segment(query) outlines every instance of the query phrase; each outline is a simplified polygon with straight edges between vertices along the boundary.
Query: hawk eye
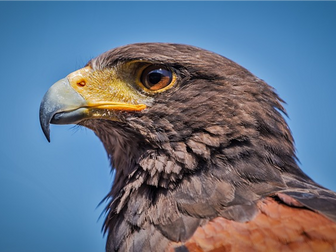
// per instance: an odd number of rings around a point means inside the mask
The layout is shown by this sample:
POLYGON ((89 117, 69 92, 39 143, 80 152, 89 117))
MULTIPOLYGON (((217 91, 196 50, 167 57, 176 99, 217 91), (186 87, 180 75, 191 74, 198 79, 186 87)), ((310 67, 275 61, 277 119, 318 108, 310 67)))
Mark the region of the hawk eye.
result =
POLYGON ((152 65, 144 69, 141 76, 141 83, 148 89, 152 91, 156 91, 161 89, 167 86, 172 82, 173 76, 172 71, 165 67, 166 66, 156 65, 152 65))

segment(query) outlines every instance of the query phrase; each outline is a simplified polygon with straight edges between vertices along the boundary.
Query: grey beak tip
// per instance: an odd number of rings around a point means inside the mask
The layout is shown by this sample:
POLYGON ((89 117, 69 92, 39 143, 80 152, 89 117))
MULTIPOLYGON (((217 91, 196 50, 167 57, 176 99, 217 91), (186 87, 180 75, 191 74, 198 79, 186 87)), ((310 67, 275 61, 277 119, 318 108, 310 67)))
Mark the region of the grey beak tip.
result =
POLYGON ((50 142, 50 131, 49 127, 47 128, 42 128, 44 134, 48 142, 50 142))
POLYGON ((49 143, 50 143, 50 136, 49 132, 44 132, 46 138, 49 143))
POLYGON ((48 141, 49 143, 50 141, 50 119, 48 118, 47 117, 44 113, 43 108, 41 103, 39 116, 40 122, 40 124, 43 132, 45 136, 48 141))

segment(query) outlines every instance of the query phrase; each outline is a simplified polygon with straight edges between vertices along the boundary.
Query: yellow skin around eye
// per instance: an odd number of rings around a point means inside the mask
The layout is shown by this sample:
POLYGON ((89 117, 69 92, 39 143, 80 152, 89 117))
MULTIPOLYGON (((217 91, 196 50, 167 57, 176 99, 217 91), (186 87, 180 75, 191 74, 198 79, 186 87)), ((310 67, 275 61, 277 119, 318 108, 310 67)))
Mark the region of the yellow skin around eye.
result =
POLYGON ((157 93, 163 92, 174 86, 177 80, 176 74, 172 71, 172 76, 170 84, 166 85, 165 81, 170 77, 164 78, 150 89, 146 88, 141 82, 141 73, 152 64, 140 61, 133 61, 118 65, 112 68, 108 68, 101 70, 95 70, 88 66, 78 70, 68 75, 67 77, 71 86, 84 98, 87 103, 87 108, 92 109, 98 109, 116 111, 116 110, 127 111, 140 111, 151 105, 154 98, 151 96, 157 93))
POLYGON ((137 111, 143 110, 148 105, 152 102, 152 98, 145 95, 138 91, 131 85, 126 82, 123 75, 120 76, 118 71, 114 68, 94 71, 91 67, 88 66, 72 73, 67 77, 72 87, 87 101, 88 107, 92 108, 96 108, 116 110, 137 111))

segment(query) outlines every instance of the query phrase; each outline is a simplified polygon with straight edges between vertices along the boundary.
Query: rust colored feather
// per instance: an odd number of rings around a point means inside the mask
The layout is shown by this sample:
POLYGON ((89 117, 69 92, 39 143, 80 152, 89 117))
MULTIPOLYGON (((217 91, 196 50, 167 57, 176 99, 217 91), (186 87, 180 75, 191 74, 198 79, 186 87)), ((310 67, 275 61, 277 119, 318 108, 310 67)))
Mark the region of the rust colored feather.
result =
POLYGON ((322 215, 313 211, 304 208, 292 207, 277 201, 269 197, 258 202, 258 214, 254 219, 248 222, 244 223, 233 221, 220 217, 213 219, 206 224, 198 228, 194 234, 184 245, 180 244, 172 244, 168 251, 172 252, 179 246, 184 246, 190 251, 201 252, 252 251, 336 251, 336 224, 322 215))

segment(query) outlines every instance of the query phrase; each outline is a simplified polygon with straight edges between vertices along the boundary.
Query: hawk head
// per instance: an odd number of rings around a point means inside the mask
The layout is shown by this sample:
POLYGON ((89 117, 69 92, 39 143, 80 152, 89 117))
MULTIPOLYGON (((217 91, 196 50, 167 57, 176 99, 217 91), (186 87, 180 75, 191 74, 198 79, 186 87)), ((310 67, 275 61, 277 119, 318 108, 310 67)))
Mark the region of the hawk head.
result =
POLYGON ((135 246, 145 248, 156 239, 163 243, 171 241, 186 241, 203 221, 219 216, 239 221, 251 220, 256 211, 256 201, 262 197, 286 188, 312 182, 297 166, 292 136, 283 116, 285 112, 281 100, 269 85, 229 59, 205 50, 187 45, 158 43, 128 45, 111 50, 89 61, 86 66, 54 84, 44 96, 40 109, 40 121, 45 135, 49 140, 49 124, 77 124, 92 129, 103 143, 110 158, 112 168, 117 171, 111 192, 107 195, 110 199, 105 227, 109 232, 108 248, 121 250, 135 246), (139 243, 131 245, 124 240, 130 237, 139 243))

